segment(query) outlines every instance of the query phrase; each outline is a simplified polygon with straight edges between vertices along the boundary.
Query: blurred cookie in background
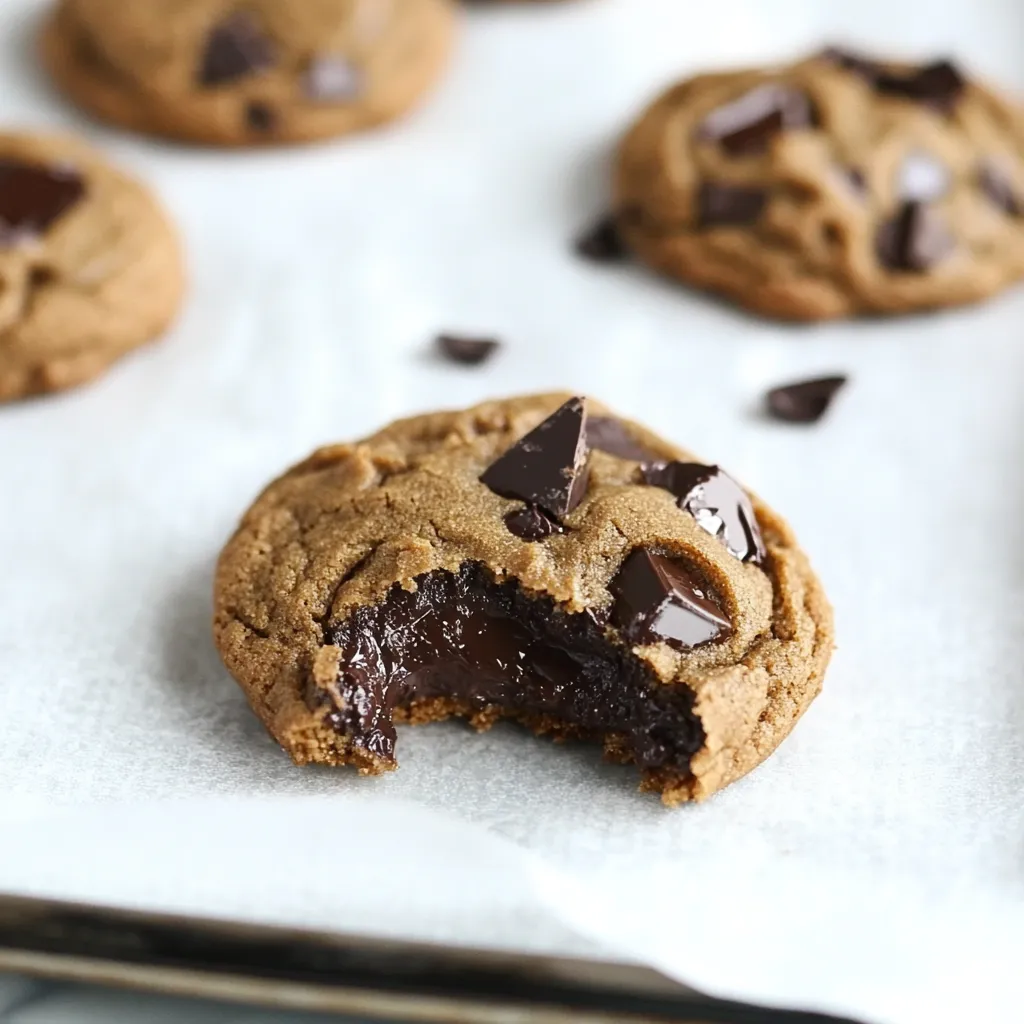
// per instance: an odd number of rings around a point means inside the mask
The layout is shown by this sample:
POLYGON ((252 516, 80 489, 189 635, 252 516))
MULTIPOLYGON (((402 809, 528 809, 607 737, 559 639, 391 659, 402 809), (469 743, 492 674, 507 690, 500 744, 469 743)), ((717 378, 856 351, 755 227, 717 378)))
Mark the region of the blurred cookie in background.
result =
POLYGON ((79 142, 65 137, 0 133, 0 401, 69 388, 95 377, 124 354, 159 335, 170 324, 181 302, 184 286, 183 260, 175 233, 155 199, 138 183, 106 163, 102 157, 79 142))
POLYGON ((140 132, 216 145, 248 146, 309 141, 341 135, 396 118, 414 106, 438 79, 450 53, 456 26, 453 0, 252 0, 241 7, 232 0, 80 0, 60 0, 44 31, 41 53, 53 78, 74 101, 98 117, 140 132))
POLYGON ((920 65, 880 61, 838 49, 829 49, 790 66, 702 75, 671 88, 644 113, 622 144, 616 176, 616 227, 625 244, 643 261, 678 280, 721 294, 758 313, 792 320, 815 320, 869 313, 895 314, 980 301, 1024 276, 1024 112, 1014 103, 969 78, 948 59, 920 65))

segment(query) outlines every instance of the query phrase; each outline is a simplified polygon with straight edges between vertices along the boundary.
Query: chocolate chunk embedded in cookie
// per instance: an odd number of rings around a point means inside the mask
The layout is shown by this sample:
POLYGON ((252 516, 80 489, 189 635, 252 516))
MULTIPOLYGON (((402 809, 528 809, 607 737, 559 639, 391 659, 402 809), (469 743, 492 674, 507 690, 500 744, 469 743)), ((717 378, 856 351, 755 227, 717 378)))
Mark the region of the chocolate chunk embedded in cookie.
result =
POLYGON ((396 722, 422 723, 459 715, 483 729, 506 716, 542 733, 601 742, 608 757, 639 766, 643 788, 660 793, 668 805, 705 797, 747 773, 775 749, 816 695, 832 649, 831 613, 821 588, 786 524, 715 468, 698 466, 690 455, 588 400, 541 394, 400 421, 360 442, 323 449, 270 485, 249 512, 221 556, 217 575, 215 633, 221 655, 269 730, 298 763, 352 764, 370 775, 396 767, 396 722), (659 460, 664 479, 645 483, 637 454, 659 460))
POLYGON ((781 318, 812 320, 868 313, 902 313, 981 300, 1024 276, 1024 110, 964 75, 950 60, 919 65, 879 61, 833 48, 787 67, 702 75, 671 89, 647 110, 622 143, 616 178, 617 228, 628 246, 650 265, 682 281, 722 294, 757 312, 781 318))
POLYGON ((292 0, 177 0, 171 13, 165 0, 59 0, 43 33, 43 55, 51 75, 73 100, 102 118, 139 131, 218 145, 260 145, 314 140, 343 134, 396 118, 418 102, 437 79, 448 57, 454 32, 453 0, 319 0, 315 3, 292 0))
POLYGON ((72 387, 97 376, 122 355, 160 334, 175 315, 183 292, 183 264, 176 235, 155 199, 140 184, 108 165, 102 157, 84 145, 69 138, 23 134, 0 134, 0 401, 72 387))

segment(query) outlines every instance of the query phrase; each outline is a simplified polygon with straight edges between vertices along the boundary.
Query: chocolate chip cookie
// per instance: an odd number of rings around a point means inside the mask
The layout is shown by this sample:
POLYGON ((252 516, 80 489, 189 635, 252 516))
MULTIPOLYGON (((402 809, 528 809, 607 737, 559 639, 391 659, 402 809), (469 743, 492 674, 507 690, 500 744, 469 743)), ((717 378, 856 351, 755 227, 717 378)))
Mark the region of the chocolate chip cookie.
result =
POLYGON ((0 134, 0 401, 73 387, 98 375, 121 356, 164 331, 175 314, 182 298, 184 275, 181 254, 174 230, 150 193, 83 144, 69 138, 18 134, 0 134))
POLYGON ((778 746, 819 691, 833 643, 831 611, 819 583, 785 523, 718 467, 695 462, 691 455, 592 402, 566 395, 539 395, 398 421, 363 441, 322 449, 267 487, 221 555, 215 587, 215 638, 225 663, 274 737, 296 761, 355 766, 366 775, 395 768, 396 722, 423 723, 462 715, 480 730, 509 717, 542 734, 600 742, 609 758, 639 766, 643 789, 658 792, 669 805, 706 797, 750 771, 778 746))
POLYGON ((43 34, 43 56, 52 75, 70 97, 99 117, 138 131, 211 144, 235 146, 307 141, 344 134, 395 118, 417 103, 439 76, 449 54, 454 28, 453 0, 178 0, 171 14, 164 0, 60 0, 43 34))
POLYGON ((971 79, 947 59, 921 65, 880 61, 831 48, 789 67, 703 75, 672 88, 651 106, 624 140, 616 171, 617 225, 627 244, 644 261, 677 279, 724 295, 757 312, 781 318, 814 320, 868 313, 894 314, 967 303, 985 298, 1024 276, 1024 115, 1020 107, 971 79))

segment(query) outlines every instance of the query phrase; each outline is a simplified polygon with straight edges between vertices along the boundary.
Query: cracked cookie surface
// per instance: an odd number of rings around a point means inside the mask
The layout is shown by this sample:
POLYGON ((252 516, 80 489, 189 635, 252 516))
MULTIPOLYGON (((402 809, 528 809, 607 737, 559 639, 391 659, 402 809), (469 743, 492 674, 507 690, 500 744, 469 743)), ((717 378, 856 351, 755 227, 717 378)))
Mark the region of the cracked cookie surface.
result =
POLYGON ((298 763, 351 764, 370 774, 396 767, 394 722, 426 722, 460 714, 482 729, 504 716, 556 737, 598 740, 614 760, 638 764, 644 785, 671 804, 707 796, 750 771, 777 747, 818 692, 832 648, 832 619, 822 588, 785 523, 717 468, 696 464, 687 453, 588 400, 539 394, 398 421, 361 442, 322 449, 269 486, 252 507, 220 557, 215 588, 215 638, 223 659, 272 735, 298 763))
POLYGON ((215 145, 249 146, 308 141, 345 134, 396 118, 415 105, 436 81, 448 59, 456 24, 451 0, 178 0, 170 18, 164 0, 59 0, 41 39, 43 58, 53 78, 73 100, 101 118, 143 132, 215 145))
POLYGON ((153 196, 141 185, 109 164, 86 145, 65 137, 0 133, 0 401, 73 387, 94 378, 124 354, 159 335, 171 322, 180 304, 184 285, 182 257, 175 232, 153 196))
POLYGON ((615 190, 619 229, 628 245, 644 261, 672 277, 725 296, 757 312, 783 319, 814 320, 870 313, 893 314, 980 301, 1024 276, 1024 114, 1018 104, 969 79, 949 60, 919 65, 879 61, 831 48, 791 66, 702 75, 670 89, 646 111, 620 147, 615 190))

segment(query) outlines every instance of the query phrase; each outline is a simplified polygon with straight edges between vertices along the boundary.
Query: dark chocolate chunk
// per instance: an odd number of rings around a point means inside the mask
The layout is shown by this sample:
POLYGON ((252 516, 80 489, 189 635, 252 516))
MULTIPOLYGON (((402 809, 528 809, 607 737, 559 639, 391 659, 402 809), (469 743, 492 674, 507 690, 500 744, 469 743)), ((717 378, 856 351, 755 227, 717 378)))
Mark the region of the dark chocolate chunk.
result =
POLYGON ((940 213, 926 204, 911 201, 903 204, 893 217, 883 223, 877 232, 876 247, 879 260, 888 269, 919 273, 925 272, 944 260, 955 249, 955 240, 940 213))
POLYGON ((464 365, 475 366, 483 363, 496 353, 501 343, 496 339, 471 337, 449 334, 442 334, 437 337, 435 343, 440 354, 450 361, 464 365))
POLYGON ((313 101, 327 103, 352 101, 362 92, 363 81, 362 74, 346 57, 335 54, 325 54, 313 58, 309 63, 303 77, 303 88, 307 97, 313 101))
POLYGON ((259 73, 273 66, 275 57, 273 45, 252 16, 242 11, 237 11, 215 26, 209 34, 197 77, 202 85, 210 87, 217 86, 259 73))
POLYGON ((0 164, 0 246, 10 247, 39 237, 85 195, 85 184, 79 173, 68 167, 52 167, 22 163, 15 160, 1 159, 0 164))
POLYGON ((818 119, 809 97, 803 91, 781 83, 769 83, 753 89, 738 99, 711 112, 698 128, 698 138, 717 141, 727 153, 733 156, 751 155, 764 151, 775 136, 785 131, 813 127, 818 119))
POLYGON ((807 424, 816 422, 822 418, 829 408, 835 396, 847 382, 848 378, 842 375, 836 375, 802 381, 774 388, 766 394, 766 409, 771 417, 785 422, 807 424))
POLYGON ((28 275, 28 287, 32 291, 48 287, 56 283, 59 279, 58 271, 53 266, 39 265, 35 265, 30 268, 28 275))
POLYGON ((839 48, 830 47, 821 53, 822 58, 859 75, 871 84, 880 93, 905 97, 932 107, 944 113, 950 113, 966 87, 966 80, 954 63, 948 60, 939 60, 908 71, 896 71, 888 69, 880 63, 839 48))
POLYGON ((732 625, 720 606, 692 573, 678 561, 646 549, 637 549, 629 556, 610 586, 617 599, 612 620, 632 643, 642 645, 664 642, 677 649, 688 650, 710 642, 726 638, 732 631, 732 625))
POLYGON ((680 507, 692 515, 701 528, 722 541, 731 554, 742 561, 763 564, 766 551, 758 522, 750 499, 741 486, 719 467, 674 461, 646 465, 640 470, 644 483, 667 490, 675 496, 680 507))
POLYGON ((956 66, 950 60, 940 60, 906 73, 901 73, 882 70, 876 75, 874 83, 876 89, 883 94, 902 96, 931 107, 943 113, 950 113, 965 90, 966 80, 956 66))
POLYGON ((572 398, 536 428, 522 438, 484 472, 480 481, 499 495, 537 505, 559 520, 578 506, 586 492, 589 477, 585 406, 582 398, 572 398))
POLYGON ((693 711, 694 695, 687 687, 659 685, 644 662, 605 634, 606 613, 603 608, 570 615, 549 599, 525 594, 516 582, 497 583, 491 573, 478 563, 466 563, 456 573, 439 570, 417 577, 415 591, 395 585, 380 604, 361 608, 341 623, 325 628, 325 642, 339 647, 341 655, 337 687, 325 693, 314 686, 307 698, 310 708, 324 707, 326 720, 353 744, 385 762, 393 761, 396 733, 392 720, 394 710, 416 701, 445 700, 471 713, 483 709, 520 718, 531 716, 561 723, 577 735, 599 739, 611 732, 620 737, 637 764, 644 768, 670 768, 684 773, 705 739, 703 727, 693 711))
POLYGON ((576 253, 594 262, 608 263, 622 262, 628 259, 629 253, 619 229, 617 216, 609 213, 598 221, 577 239, 575 246, 576 253))
POLYGON ((857 167, 847 167, 845 170, 845 176, 852 189, 857 195, 862 196, 866 195, 868 188, 867 180, 863 170, 857 167))
POLYGON ((978 173, 978 183, 981 189, 993 203, 1010 216, 1017 217, 1024 215, 1024 203, 1016 190, 1012 179, 1000 166, 992 161, 986 161, 980 167, 978 173))
POLYGON ((529 505, 523 509, 514 510, 506 515, 504 521, 509 531, 516 536, 529 542, 539 541, 555 534, 565 533, 565 528, 551 518, 541 509, 534 505, 529 505))
POLYGON ((274 109, 266 103, 255 101, 248 104, 246 108, 246 120, 248 125, 252 130, 262 133, 272 132, 277 123, 277 115, 274 109))
POLYGON ((758 220, 768 200, 768 192, 762 188, 725 184, 705 181, 700 187, 698 195, 698 222, 701 227, 710 227, 726 225, 750 225, 758 220))
POLYGON ((633 438, 617 418, 606 416, 588 417, 587 430, 587 441, 590 449, 597 449, 626 460, 641 462, 654 460, 659 456, 633 438))
POLYGON ((952 173, 946 165, 923 150, 914 150, 905 157, 900 168, 897 192, 902 200, 924 203, 941 198, 949 189, 952 179, 952 173))

